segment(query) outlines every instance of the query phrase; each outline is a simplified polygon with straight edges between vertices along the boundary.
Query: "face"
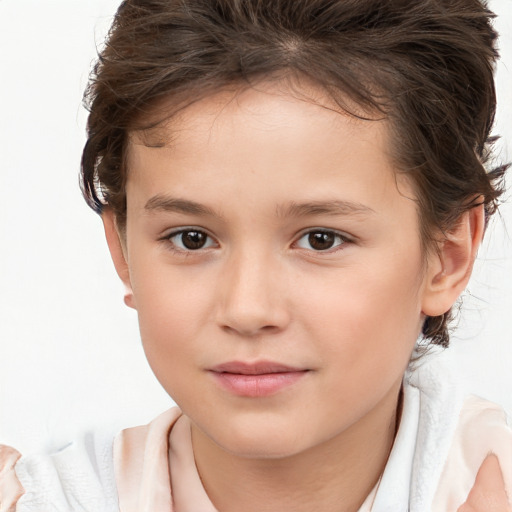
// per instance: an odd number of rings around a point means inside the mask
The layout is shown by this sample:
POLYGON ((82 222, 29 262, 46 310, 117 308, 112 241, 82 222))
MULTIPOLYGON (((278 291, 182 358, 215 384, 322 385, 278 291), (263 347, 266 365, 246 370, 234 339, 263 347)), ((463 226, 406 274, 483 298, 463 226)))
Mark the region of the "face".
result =
POLYGON ((154 373, 199 432, 226 451, 249 457, 279 457, 295 454, 342 435, 388 403, 395 407, 400 383, 421 326, 426 274, 419 233, 418 215, 411 186, 396 174, 388 154, 388 129, 384 121, 360 121, 323 106, 297 98, 280 88, 267 86, 237 93, 223 92, 188 107, 168 127, 143 138, 133 134, 128 154, 126 257, 133 296, 130 303, 137 309, 144 348, 154 373))

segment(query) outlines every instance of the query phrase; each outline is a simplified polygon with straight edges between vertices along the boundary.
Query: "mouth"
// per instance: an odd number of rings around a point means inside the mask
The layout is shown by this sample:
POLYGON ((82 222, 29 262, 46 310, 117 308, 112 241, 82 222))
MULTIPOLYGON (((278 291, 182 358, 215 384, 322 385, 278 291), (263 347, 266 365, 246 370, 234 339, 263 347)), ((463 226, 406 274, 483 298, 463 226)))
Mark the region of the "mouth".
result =
POLYGON ((295 367, 293 367, 270 361, 261 361, 250 363, 235 361, 227 362, 216 366, 211 369, 211 371, 221 373, 226 373, 246 375, 258 375, 280 373, 285 373, 303 371, 306 369, 295 367))
POLYGON ((289 387, 301 380, 311 371, 309 369, 293 367, 279 363, 268 361, 261 361, 253 363, 249 363, 237 361, 233 361, 218 365, 210 369, 209 371, 217 383, 225 390, 238 396, 251 397, 255 398, 273 395, 284 389, 289 387))

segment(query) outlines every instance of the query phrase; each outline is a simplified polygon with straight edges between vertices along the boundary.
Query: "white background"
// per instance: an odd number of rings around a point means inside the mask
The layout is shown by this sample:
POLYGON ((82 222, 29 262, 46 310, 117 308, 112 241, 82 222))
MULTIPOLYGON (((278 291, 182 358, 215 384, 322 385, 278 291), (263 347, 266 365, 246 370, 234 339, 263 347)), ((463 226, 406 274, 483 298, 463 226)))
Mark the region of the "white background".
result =
MULTIPOLYGON (((172 404, 153 376, 145 360, 140 343, 135 313, 122 305, 123 292, 108 255, 99 218, 84 204, 78 189, 79 160, 85 137, 86 112, 81 108, 81 98, 97 46, 101 44, 119 0, 0 0, 0 442, 12 444, 23 452, 44 448, 54 448, 86 427, 117 428, 145 422, 172 404)), ((471 389, 512 409, 512 240, 512 203, 502 206, 502 217, 492 224, 469 289, 452 350, 460 361, 460 374, 468 376, 471 389)), ((491 0, 491 8, 500 15, 496 25, 501 34, 500 46, 503 57, 498 69, 499 112, 495 132, 503 136, 498 157, 503 160, 512 161, 512 0, 491 0)))

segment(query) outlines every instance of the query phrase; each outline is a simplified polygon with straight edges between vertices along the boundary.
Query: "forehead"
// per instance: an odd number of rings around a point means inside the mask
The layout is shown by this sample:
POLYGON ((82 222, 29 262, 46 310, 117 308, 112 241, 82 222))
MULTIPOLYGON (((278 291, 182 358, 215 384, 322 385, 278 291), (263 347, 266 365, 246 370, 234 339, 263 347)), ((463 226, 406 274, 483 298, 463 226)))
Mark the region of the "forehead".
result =
POLYGON ((259 82, 252 85, 236 83, 219 89, 213 93, 199 92, 195 97, 181 95, 177 98, 165 98, 153 106, 143 118, 137 119, 135 125, 142 128, 133 130, 129 133, 130 149, 134 145, 152 147, 173 147, 175 142, 192 134, 197 138, 203 133, 207 135, 210 142, 215 134, 216 129, 225 130, 227 121, 233 123, 241 119, 244 125, 255 130, 261 130, 293 127, 299 117, 312 124, 312 129, 327 123, 351 125, 355 128, 363 126, 357 121, 364 118, 368 122, 364 124, 366 131, 371 130, 371 125, 376 125, 376 132, 383 132, 382 124, 387 124, 381 114, 365 110, 348 97, 338 93, 335 98, 323 88, 305 77, 298 78, 286 77, 287 78, 259 82))
MULTIPOLYGON (((390 155, 389 127, 386 120, 364 120, 347 114, 320 89, 309 86, 301 90, 291 89, 282 83, 272 83, 250 88, 224 90, 176 110, 171 102, 161 104, 157 115, 164 117, 173 109, 178 111, 154 128, 132 132, 127 157, 128 170, 127 191, 130 203, 130 192, 149 199, 170 189, 175 197, 194 188, 194 193, 209 200, 208 194, 217 187, 231 185, 259 190, 262 182, 275 191, 282 190, 284 202, 293 200, 293 194, 302 195, 304 200, 333 196, 333 186, 341 196, 349 195, 352 202, 358 197, 394 201, 397 193, 412 197, 409 185, 395 170, 390 155)), ((279 200, 278 195, 266 193, 260 199, 279 200)), ((347 103, 353 112, 356 107, 347 103)), ((258 197, 253 193, 252 202, 258 197)))

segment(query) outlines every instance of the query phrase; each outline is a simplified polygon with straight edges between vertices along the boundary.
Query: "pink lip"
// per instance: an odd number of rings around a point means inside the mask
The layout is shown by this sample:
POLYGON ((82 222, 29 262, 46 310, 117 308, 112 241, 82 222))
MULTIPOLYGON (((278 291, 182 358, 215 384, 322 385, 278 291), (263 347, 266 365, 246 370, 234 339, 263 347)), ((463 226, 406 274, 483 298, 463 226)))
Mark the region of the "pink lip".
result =
POLYGON ((247 363, 234 361, 215 366, 210 371, 217 382, 225 389, 239 396, 252 397, 262 397, 271 395, 276 393, 283 389, 292 385, 306 375, 309 369, 296 368, 281 364, 269 361, 261 361, 253 363, 247 363))

